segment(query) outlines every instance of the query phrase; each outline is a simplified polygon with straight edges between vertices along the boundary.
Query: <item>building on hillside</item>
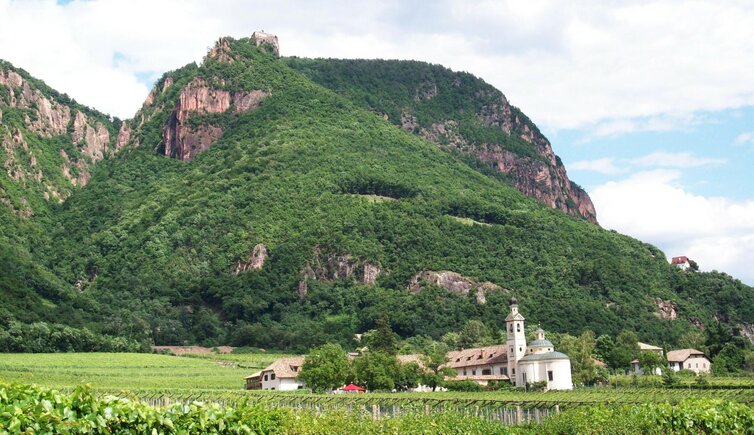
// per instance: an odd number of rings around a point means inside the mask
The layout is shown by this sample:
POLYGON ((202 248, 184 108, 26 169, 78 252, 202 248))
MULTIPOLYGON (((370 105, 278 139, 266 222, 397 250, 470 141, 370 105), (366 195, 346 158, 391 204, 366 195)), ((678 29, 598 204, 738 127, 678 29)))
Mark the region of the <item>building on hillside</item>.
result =
MULTIPOLYGON (((261 390, 278 390, 285 391, 302 389, 304 384, 296 379, 296 378, 301 369, 304 361, 304 357, 290 357, 278 359, 266 368, 260 372, 261 390)), ((247 389, 248 387, 248 378, 247 380, 247 389)))
MULTIPOLYGON (((663 349, 659 347, 645 343, 639 342, 638 344, 640 352, 653 352, 659 354, 662 358, 663 354, 663 349)), ((644 374, 644 372, 640 366, 638 358, 631 361, 632 372, 639 374, 644 374)), ((655 375, 661 375, 663 370, 659 367, 655 369, 655 375)))
POLYGON ((456 376, 448 379, 457 380, 470 380, 478 383, 482 385, 486 385, 491 381, 509 381, 506 345, 491 346, 453 351, 447 353, 445 366, 451 368, 456 371, 456 376))
POLYGON ((573 388, 571 372, 571 364, 568 356, 555 350, 553 344, 545 338, 543 329, 539 328, 535 331, 535 340, 527 345, 524 330, 524 318, 518 311, 517 299, 512 298, 510 302, 510 312, 506 319, 506 328, 508 352, 508 362, 509 372, 515 386, 525 386, 530 383, 545 382, 545 390, 569 390, 573 388))
POLYGON ((711 369, 711 362, 704 353, 695 349, 681 349, 669 351, 667 354, 668 367, 675 371, 683 370, 684 369, 693 371, 698 374, 703 373, 710 373, 711 369))
POLYGON ((555 351, 553 344, 544 338, 544 331, 539 327, 535 333, 537 338, 527 345, 525 335, 525 319, 518 311, 517 299, 512 298, 510 302, 510 311, 506 319, 507 344, 449 352, 446 366, 456 370, 457 375, 453 380, 471 380, 483 385, 491 381, 509 381, 516 386, 524 386, 530 383, 545 382, 547 390, 562 390, 573 389, 569 356, 555 351))
POLYGON ((680 256, 676 257, 672 257, 671 262, 671 264, 679 268, 684 271, 689 269, 691 266, 690 259, 686 256, 680 256))

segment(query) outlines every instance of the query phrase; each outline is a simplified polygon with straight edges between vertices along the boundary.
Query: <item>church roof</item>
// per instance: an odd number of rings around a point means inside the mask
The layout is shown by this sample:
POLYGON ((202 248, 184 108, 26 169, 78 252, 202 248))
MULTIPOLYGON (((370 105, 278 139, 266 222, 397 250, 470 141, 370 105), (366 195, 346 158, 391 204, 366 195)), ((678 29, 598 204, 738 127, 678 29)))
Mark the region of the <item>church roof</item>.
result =
POLYGON ((546 339, 541 339, 543 340, 535 340, 529 343, 528 347, 553 347, 553 343, 546 339))
POLYGON ((446 356, 448 361, 445 365, 446 367, 455 368, 488 365, 505 362, 507 362, 507 345, 495 345, 479 348, 474 348, 448 352, 446 356))
POLYGON ((538 353, 532 353, 525 356, 519 359, 519 363, 524 362, 529 362, 545 360, 569 360, 570 358, 566 355, 562 353, 553 351, 554 352, 538 353))
POLYGON ((514 320, 518 320, 522 321, 526 319, 519 313, 514 314, 516 315, 510 314, 509 313, 505 320, 508 321, 514 320))

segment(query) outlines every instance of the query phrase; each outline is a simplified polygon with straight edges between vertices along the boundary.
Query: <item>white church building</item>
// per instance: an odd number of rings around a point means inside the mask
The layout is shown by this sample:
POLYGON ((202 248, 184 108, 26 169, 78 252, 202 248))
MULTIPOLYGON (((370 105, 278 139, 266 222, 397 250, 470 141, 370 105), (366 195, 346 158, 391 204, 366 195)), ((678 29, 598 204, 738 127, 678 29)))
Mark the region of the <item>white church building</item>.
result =
POLYGON ((544 338, 544 332, 540 327, 535 331, 536 339, 530 343, 526 342, 524 323, 525 319, 519 312, 516 298, 511 298, 510 303, 510 311, 506 319, 507 351, 508 374, 513 385, 518 386, 524 386, 529 383, 545 381, 547 390, 569 390, 573 388, 571 372, 571 365, 569 357, 562 353, 555 351, 552 343, 544 338))

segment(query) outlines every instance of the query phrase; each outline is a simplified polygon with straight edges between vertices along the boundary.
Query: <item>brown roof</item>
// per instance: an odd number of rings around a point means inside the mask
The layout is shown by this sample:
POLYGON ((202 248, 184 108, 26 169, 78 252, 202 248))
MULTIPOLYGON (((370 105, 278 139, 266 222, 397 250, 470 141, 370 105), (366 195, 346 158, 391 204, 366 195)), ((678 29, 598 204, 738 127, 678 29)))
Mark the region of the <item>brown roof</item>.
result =
POLYGON ((259 371, 255 373, 244 378, 247 379, 260 378, 262 373, 263 372, 259 371))
POLYGON ((295 378, 300 371, 304 361, 304 357, 290 357, 286 358, 280 358, 267 367, 261 372, 273 371, 277 378, 295 378))
POLYGON ((448 352, 447 357, 448 361, 445 366, 452 368, 456 368, 474 366, 495 364, 503 362, 507 362, 507 345, 495 345, 478 348, 474 348, 448 352))
POLYGON ((638 342, 639 347, 641 351, 648 351, 646 350, 658 351, 656 350, 662 351, 662 348, 652 345, 640 342, 638 342))
POLYGON ((460 375, 453 377, 446 377, 445 379, 449 381, 457 380, 458 381, 468 380, 475 381, 507 381, 511 379, 506 375, 460 375))
POLYGON ((686 361, 689 357, 694 356, 704 356, 706 359, 706 355, 702 352, 694 349, 681 349, 677 350, 672 350, 667 353, 667 358, 668 362, 682 362, 686 361))
POLYGON ((679 256, 677 257, 673 257, 671 261, 672 264, 681 264, 689 262, 689 261, 688 257, 684 256, 679 256))
POLYGON ((398 361, 402 364, 410 363, 411 362, 415 362, 421 366, 423 366, 422 355, 420 354, 411 354, 407 355, 397 355, 397 357, 398 361))

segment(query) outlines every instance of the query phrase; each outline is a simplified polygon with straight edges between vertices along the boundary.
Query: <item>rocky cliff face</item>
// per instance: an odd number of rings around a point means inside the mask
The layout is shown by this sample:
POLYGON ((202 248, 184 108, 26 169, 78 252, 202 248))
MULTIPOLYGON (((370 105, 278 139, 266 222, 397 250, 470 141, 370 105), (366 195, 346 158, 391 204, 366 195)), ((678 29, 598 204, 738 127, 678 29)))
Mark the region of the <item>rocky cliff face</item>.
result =
MULTIPOLYGON (((476 115, 477 119, 484 125, 500 129, 510 136, 516 136, 534 147, 537 156, 522 155, 505 148, 501 143, 472 143, 460 133, 458 120, 450 119, 434 123, 427 127, 420 127, 415 117, 407 111, 402 114, 400 124, 404 130, 415 133, 443 148, 474 156, 480 160, 489 164, 493 169, 506 175, 514 186, 525 195, 535 198, 549 207, 559 209, 569 214, 597 223, 595 208, 587 193, 568 178, 565 167, 553 151, 550 143, 534 126, 513 110, 504 95, 500 94, 496 101, 482 106, 476 115)), ((438 95, 437 87, 429 87, 425 84, 416 90, 415 101, 430 99, 438 95)), ((486 94, 477 97, 488 99, 494 95, 486 94)))
POLYGON ((433 285, 445 288, 449 291, 462 296, 467 296, 472 290, 476 292, 475 296, 477 303, 482 304, 486 303, 486 294, 490 292, 500 291, 508 293, 508 290, 490 282, 485 282, 481 283, 473 279, 451 271, 424 271, 413 276, 408 285, 408 290, 415 292, 420 292, 426 285, 433 285))
POLYGON ((0 140, 1 145, 0 157, 8 179, 21 185, 24 196, 12 199, 7 189, 0 188, 0 201, 22 217, 33 215, 34 194, 47 201, 62 202, 70 193, 72 187, 85 185, 89 180, 92 166, 112 152, 110 129, 112 122, 106 116, 77 104, 68 97, 48 88, 44 83, 31 77, 22 70, 17 69, 6 62, 0 61, 0 115, 0 140))
POLYGON ((568 178, 565 167, 553 151, 550 142, 521 111, 511 105, 501 92, 477 78, 465 73, 458 73, 439 66, 416 62, 368 60, 314 60, 286 59, 290 66, 322 85, 376 113, 407 131, 418 135, 444 149, 472 157, 505 176, 510 183, 524 194, 571 215, 597 223, 595 208, 587 193, 568 178))
POLYGON ((380 265, 371 263, 358 259, 354 258, 347 254, 323 254, 319 248, 315 247, 311 258, 300 272, 301 278, 298 287, 298 293, 300 297, 304 297, 308 291, 308 284, 310 280, 329 282, 336 281, 340 279, 354 279, 358 282, 370 285, 374 285, 381 272, 380 265))

